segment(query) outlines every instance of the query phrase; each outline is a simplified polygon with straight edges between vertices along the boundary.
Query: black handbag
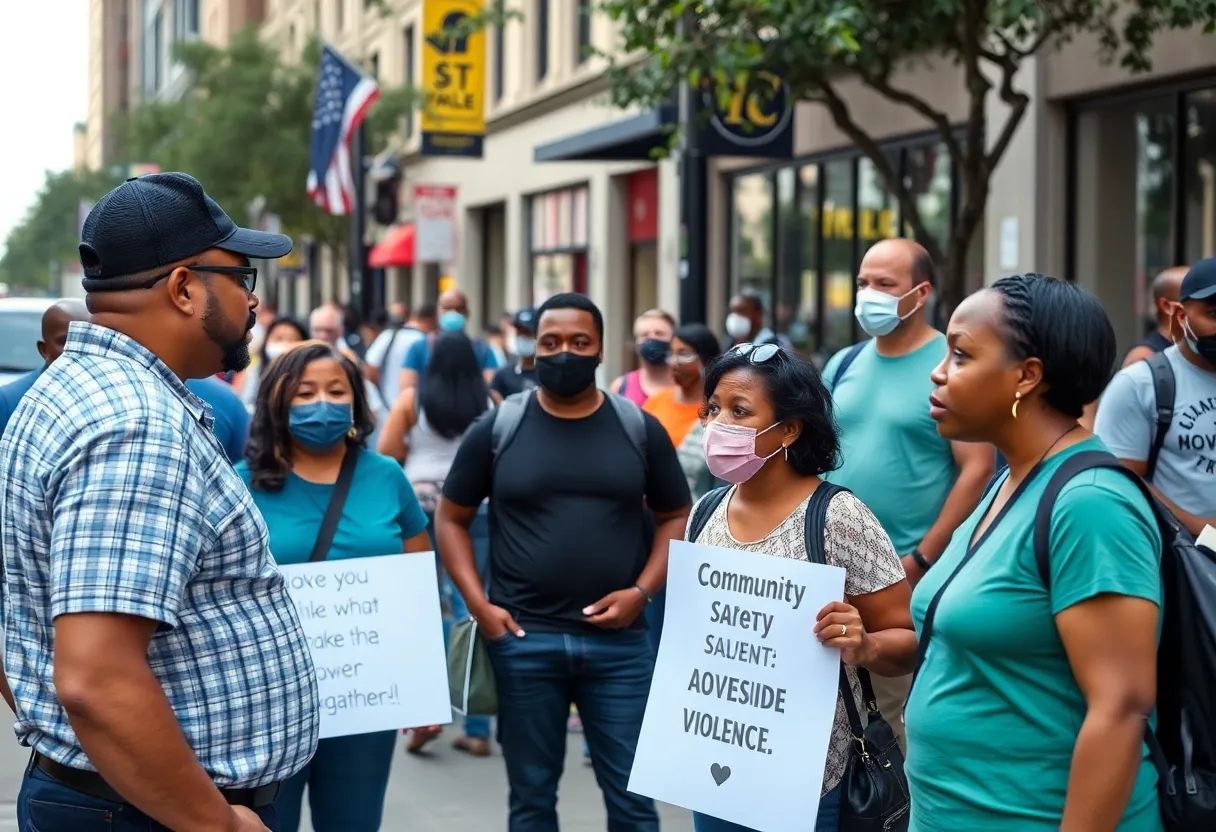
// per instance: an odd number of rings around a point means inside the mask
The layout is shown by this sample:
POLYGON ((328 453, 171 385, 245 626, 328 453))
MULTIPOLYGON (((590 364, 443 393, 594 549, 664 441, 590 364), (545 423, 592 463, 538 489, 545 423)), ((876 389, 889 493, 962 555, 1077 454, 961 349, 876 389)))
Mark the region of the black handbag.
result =
POLYGON ((910 820, 910 796, 904 768, 904 759, 893 731, 879 711, 868 670, 855 668, 867 713, 867 720, 863 727, 843 663, 840 672, 839 690, 852 734, 849 757, 840 785, 839 832, 907 832, 910 820))

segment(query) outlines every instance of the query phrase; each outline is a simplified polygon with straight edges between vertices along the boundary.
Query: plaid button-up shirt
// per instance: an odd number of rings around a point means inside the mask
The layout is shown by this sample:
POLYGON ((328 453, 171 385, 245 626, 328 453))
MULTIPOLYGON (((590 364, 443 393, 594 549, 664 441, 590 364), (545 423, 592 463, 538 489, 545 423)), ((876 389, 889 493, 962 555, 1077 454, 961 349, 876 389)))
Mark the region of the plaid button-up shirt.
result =
POLYGON ((266 525, 213 433, 211 411, 155 356, 129 337, 94 324, 72 323, 64 355, 44 373, 19 406, 0 444, 0 542, 4 563, 4 668, 17 704, 16 738, 53 760, 75 768, 92 769, 57 698, 52 676, 53 620, 70 613, 121 613, 159 622, 147 655, 193 751, 218 787, 250 787, 280 781, 301 769, 314 753, 318 737, 318 693, 312 663, 297 614, 269 550, 266 525))

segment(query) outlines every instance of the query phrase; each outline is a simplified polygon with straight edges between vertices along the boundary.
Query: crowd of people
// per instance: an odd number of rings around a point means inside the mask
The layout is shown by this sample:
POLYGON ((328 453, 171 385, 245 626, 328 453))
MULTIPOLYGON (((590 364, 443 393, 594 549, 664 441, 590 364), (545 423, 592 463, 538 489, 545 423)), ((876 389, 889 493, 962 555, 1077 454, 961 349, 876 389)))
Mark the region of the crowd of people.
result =
MULTIPOLYGON (((495 672, 498 714, 465 717, 454 747, 478 758, 500 746, 509 784, 508 827, 513 832, 553 832, 570 725, 580 726, 613 832, 658 830, 655 803, 627 788, 663 626, 668 545, 674 539, 844 568, 845 597, 819 611, 812 639, 840 653, 844 668, 820 795, 816 832, 851 832, 851 795, 842 785, 858 748, 856 711, 882 713, 906 762, 905 801, 890 808, 889 829, 1154 832, 1161 828, 1154 767, 1142 738, 1155 704, 1163 535, 1135 483, 1111 470, 1087 470, 1064 485, 1049 512, 1050 573, 1042 581, 1032 543, 1037 510, 1051 475, 1079 453, 1108 450, 1141 477, 1193 535, 1215 521, 1216 259, 1162 274, 1153 286, 1159 330, 1117 365, 1115 332, 1097 299, 1076 285, 1037 275, 1009 276, 964 300, 941 332, 927 316, 935 265, 917 243, 899 238, 871 246, 859 267, 856 318, 868 338, 830 358, 822 372, 766 327, 759 297, 732 298, 724 344, 709 327, 650 309, 634 322, 638 368, 600 387, 605 321, 586 296, 562 293, 470 337, 467 298, 454 289, 412 312, 397 304, 366 327, 329 303, 300 323, 258 302, 254 259, 286 255, 289 238, 238 228, 190 176, 161 173, 126 182, 97 203, 84 224, 80 249, 88 303, 61 301, 46 313, 39 347, 47 366, 0 392, 0 545, 4 557, 2 685, 21 743, 33 749, 17 808, 22 830, 298 830, 306 793, 316 832, 378 830, 398 731, 318 739, 317 685, 302 629, 277 565, 436 550, 447 624, 473 616, 495 672), (822 550, 805 533, 816 494, 825 496, 822 550)), ((422 753, 443 729, 408 725, 407 752, 422 753)), ((740 825, 695 813, 697 832, 741 832, 740 825)))

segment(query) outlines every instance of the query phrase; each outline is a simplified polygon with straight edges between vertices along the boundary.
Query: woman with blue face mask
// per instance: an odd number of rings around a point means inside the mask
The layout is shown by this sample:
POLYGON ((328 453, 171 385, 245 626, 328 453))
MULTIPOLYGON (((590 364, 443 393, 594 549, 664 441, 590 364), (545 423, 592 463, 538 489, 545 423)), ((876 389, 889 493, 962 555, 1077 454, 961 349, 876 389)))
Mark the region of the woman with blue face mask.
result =
MULTIPOLYGON (((355 455, 350 484, 326 561, 430 551, 426 517, 398 463, 365 448, 374 424, 357 367, 333 348, 319 341, 306 341, 288 350, 267 366, 259 388, 245 460, 237 466, 266 522, 275 559, 282 565, 308 562, 347 455, 355 455)), ((282 784, 276 803, 281 832, 295 832, 299 827, 304 789, 308 787, 312 828, 318 832, 375 832, 379 827, 397 734, 396 730, 322 739, 310 764, 282 784)))

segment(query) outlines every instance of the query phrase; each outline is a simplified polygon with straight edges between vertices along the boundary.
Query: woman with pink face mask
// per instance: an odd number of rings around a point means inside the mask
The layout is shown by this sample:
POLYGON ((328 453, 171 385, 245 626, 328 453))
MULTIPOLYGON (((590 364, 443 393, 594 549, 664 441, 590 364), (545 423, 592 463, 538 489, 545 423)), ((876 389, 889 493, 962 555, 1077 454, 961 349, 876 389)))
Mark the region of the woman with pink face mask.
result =
MULTIPOLYGON (((910 587, 890 539, 869 509, 851 493, 821 481, 821 476, 839 465, 839 443, 829 395, 813 366, 775 344, 735 346, 707 368, 705 380, 703 447, 711 474, 732 485, 707 493, 693 509, 685 539, 698 543, 799 560, 819 561, 846 569, 845 600, 831 603, 819 611, 814 631, 806 634, 829 649, 839 650, 845 667, 828 751, 815 832, 849 832, 849 799, 842 810, 842 780, 859 743, 855 741, 855 716, 866 714, 870 673, 896 677, 913 671, 917 643, 909 611, 910 587), (820 551, 807 552, 807 518, 822 517, 823 545, 820 551)), ((876 735, 873 713, 865 733, 866 745, 881 737, 880 747, 868 751, 881 760, 890 759, 902 779, 902 760, 890 728, 876 735)), ((695 832, 747 832, 743 826, 694 813, 695 832)), ((904 805, 889 812, 907 823, 906 781, 902 781, 904 805)))

